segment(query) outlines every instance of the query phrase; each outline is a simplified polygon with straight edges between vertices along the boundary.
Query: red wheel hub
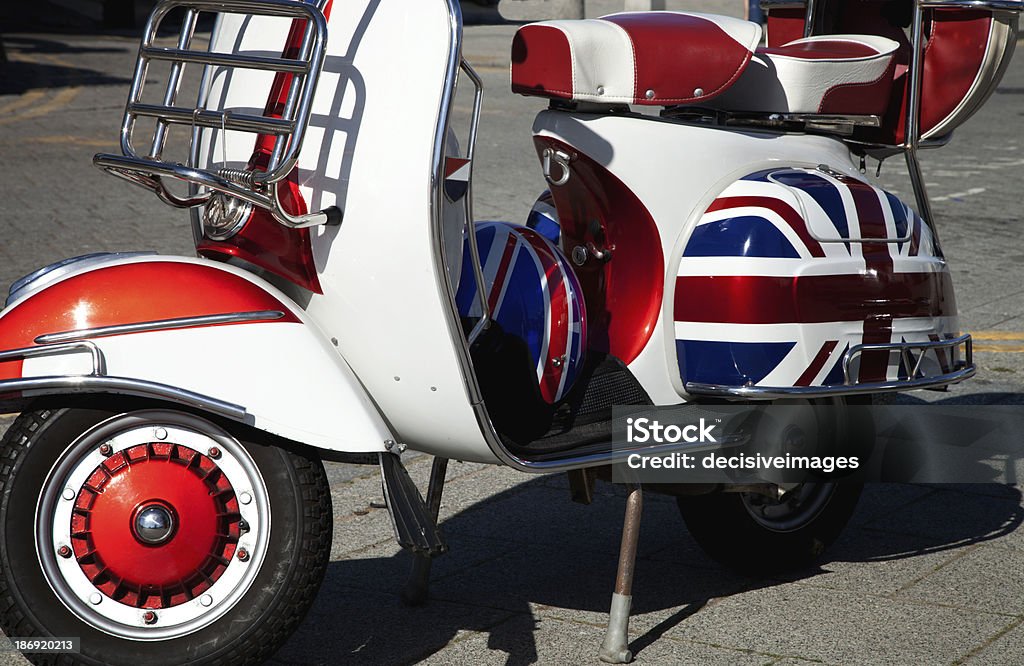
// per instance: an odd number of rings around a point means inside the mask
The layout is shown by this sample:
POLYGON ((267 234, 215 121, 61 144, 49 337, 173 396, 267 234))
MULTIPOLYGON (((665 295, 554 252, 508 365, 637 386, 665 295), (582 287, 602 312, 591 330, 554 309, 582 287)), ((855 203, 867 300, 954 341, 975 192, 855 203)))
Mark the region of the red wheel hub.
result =
POLYGON ((213 460, 188 447, 162 442, 137 445, 113 454, 93 471, 77 495, 71 528, 74 555, 85 574, 99 590, 119 602, 141 608, 167 608, 193 599, 214 584, 232 559, 240 533, 238 506, 233 487, 213 460))

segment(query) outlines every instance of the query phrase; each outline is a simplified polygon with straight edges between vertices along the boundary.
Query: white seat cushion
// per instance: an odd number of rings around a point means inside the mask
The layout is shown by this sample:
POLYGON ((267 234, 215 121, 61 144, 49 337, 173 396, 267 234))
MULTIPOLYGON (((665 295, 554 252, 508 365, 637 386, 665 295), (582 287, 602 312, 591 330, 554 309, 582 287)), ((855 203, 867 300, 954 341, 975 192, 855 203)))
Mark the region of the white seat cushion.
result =
POLYGON ((884 115, 892 91, 895 55, 899 45, 896 41, 883 37, 867 35, 822 35, 792 41, 780 47, 758 49, 750 64, 736 82, 713 102, 715 107, 735 111, 860 115, 865 114, 884 115))

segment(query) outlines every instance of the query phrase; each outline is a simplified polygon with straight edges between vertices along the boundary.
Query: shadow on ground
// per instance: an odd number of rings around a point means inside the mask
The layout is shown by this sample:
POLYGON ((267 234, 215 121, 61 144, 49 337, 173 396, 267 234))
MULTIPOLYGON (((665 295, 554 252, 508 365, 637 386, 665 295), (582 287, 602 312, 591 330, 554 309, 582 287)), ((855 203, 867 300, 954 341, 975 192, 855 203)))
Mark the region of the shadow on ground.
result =
POLYGON ((125 52, 128 48, 90 47, 73 47, 61 42, 33 37, 4 35, 4 39, 8 60, 0 63, 0 95, 19 94, 32 89, 55 88, 73 86, 128 85, 130 78, 115 77, 90 69, 73 65, 68 62, 84 54, 125 52))
MULTIPOLYGON (((567 502, 568 491, 552 487, 549 477, 529 481, 467 509, 443 522, 452 551, 435 562, 431 601, 421 608, 405 608, 399 598, 411 560, 404 554, 374 558, 373 548, 354 559, 331 563, 325 583, 310 616, 280 654, 290 663, 411 663, 439 651, 463 630, 486 633, 488 648, 506 652, 508 665, 537 662, 536 628, 550 614, 562 610, 579 622, 603 623, 612 591, 624 497, 617 489, 599 496, 589 508, 567 502)), ((820 566, 785 577, 790 581, 829 575, 829 563, 883 561, 907 558, 998 538, 1016 529, 1024 519, 1020 492, 1013 487, 988 485, 959 488, 877 484, 868 486, 849 530, 829 552, 820 566), (913 525, 900 527, 899 533, 862 527, 873 519, 902 509, 913 502, 913 525), (953 512, 948 497, 955 497, 953 512), (942 495, 947 501, 929 500, 942 495)), ((691 541, 671 499, 647 495, 634 594, 634 613, 655 613, 654 620, 634 623, 631 648, 638 654, 715 598, 779 584, 781 580, 754 580, 731 573, 706 558, 691 541)), ((390 545, 379 552, 394 552, 390 545)))

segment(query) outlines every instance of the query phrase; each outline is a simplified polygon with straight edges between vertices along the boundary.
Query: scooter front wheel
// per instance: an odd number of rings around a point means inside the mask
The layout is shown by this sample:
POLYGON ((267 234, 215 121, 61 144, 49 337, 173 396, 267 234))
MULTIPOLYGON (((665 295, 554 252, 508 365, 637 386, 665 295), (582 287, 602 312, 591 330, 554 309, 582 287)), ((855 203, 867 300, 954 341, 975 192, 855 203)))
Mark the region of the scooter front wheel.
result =
MULTIPOLYGON (((276 447, 243 442, 207 419, 175 410, 148 410, 119 413, 98 409, 39 409, 21 414, 0 443, 0 566, 0 622, 9 637, 80 637, 80 653, 60 663, 105 664, 256 663, 274 653, 306 614, 321 583, 329 556, 332 527, 330 496, 322 463, 276 447)), ((54 656, 27 654, 30 659, 54 656)))

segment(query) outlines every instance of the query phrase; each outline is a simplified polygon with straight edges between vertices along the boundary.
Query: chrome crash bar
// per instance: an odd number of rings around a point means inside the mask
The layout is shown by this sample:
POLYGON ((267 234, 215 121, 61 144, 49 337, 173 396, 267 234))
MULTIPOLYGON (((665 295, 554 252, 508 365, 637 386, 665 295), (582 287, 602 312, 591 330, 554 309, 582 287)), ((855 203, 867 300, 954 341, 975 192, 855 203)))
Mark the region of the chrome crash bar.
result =
POLYGON ((797 397, 825 397, 849 395, 856 395, 917 389, 940 388, 966 380, 976 373, 973 357, 972 340, 968 333, 958 337, 939 341, 867 344, 855 345, 846 351, 841 362, 844 375, 844 385, 767 387, 754 385, 729 386, 691 382, 685 384, 686 391, 692 395, 731 398, 754 399, 775 399, 797 397), (859 360, 865 352, 882 352, 897 353, 907 371, 907 377, 889 381, 875 382, 859 382, 852 369, 854 362, 859 360), (940 374, 929 375, 924 373, 923 362, 928 354, 933 354, 941 370, 940 374))
POLYGON ((212 413, 241 422, 247 422, 248 414, 244 407, 169 385, 129 378, 107 376, 105 356, 93 341, 84 340, 70 343, 42 345, 0 352, 0 363, 69 354, 90 354, 91 368, 88 374, 42 376, 0 381, 0 404, 8 396, 22 397, 26 393, 37 395, 80 393, 108 393, 158 399, 200 408, 212 413))
POLYGON ((341 214, 335 209, 294 216, 282 207, 275 184, 287 178, 296 165, 309 120, 314 95, 326 53, 327 25, 319 0, 310 3, 303 0, 163 0, 154 8, 145 27, 120 133, 121 155, 97 154, 93 164, 110 173, 153 191, 164 202, 175 207, 190 208, 204 205, 218 192, 266 209, 284 226, 296 228, 338 222, 341 214), (205 12, 288 18, 305 22, 304 33, 295 58, 258 56, 193 49, 192 43, 199 14, 205 12), (271 71, 291 77, 280 117, 206 108, 213 68, 271 71), (274 144, 265 169, 202 168, 197 165, 203 133, 219 130, 222 145, 228 130, 274 137, 274 144), (188 165, 163 159, 169 130, 174 124, 192 127, 188 165), (150 64, 155 60, 172 63, 159 105, 142 101, 150 64), (203 75, 195 105, 179 105, 177 101, 186 65, 203 66, 203 75), (185 11, 175 48, 156 46, 157 32, 169 12, 179 8, 185 11), (155 129, 145 150, 138 149, 137 122, 139 118, 156 118, 155 129), (172 193, 166 183, 167 178, 190 184, 190 194, 182 196, 172 193))

